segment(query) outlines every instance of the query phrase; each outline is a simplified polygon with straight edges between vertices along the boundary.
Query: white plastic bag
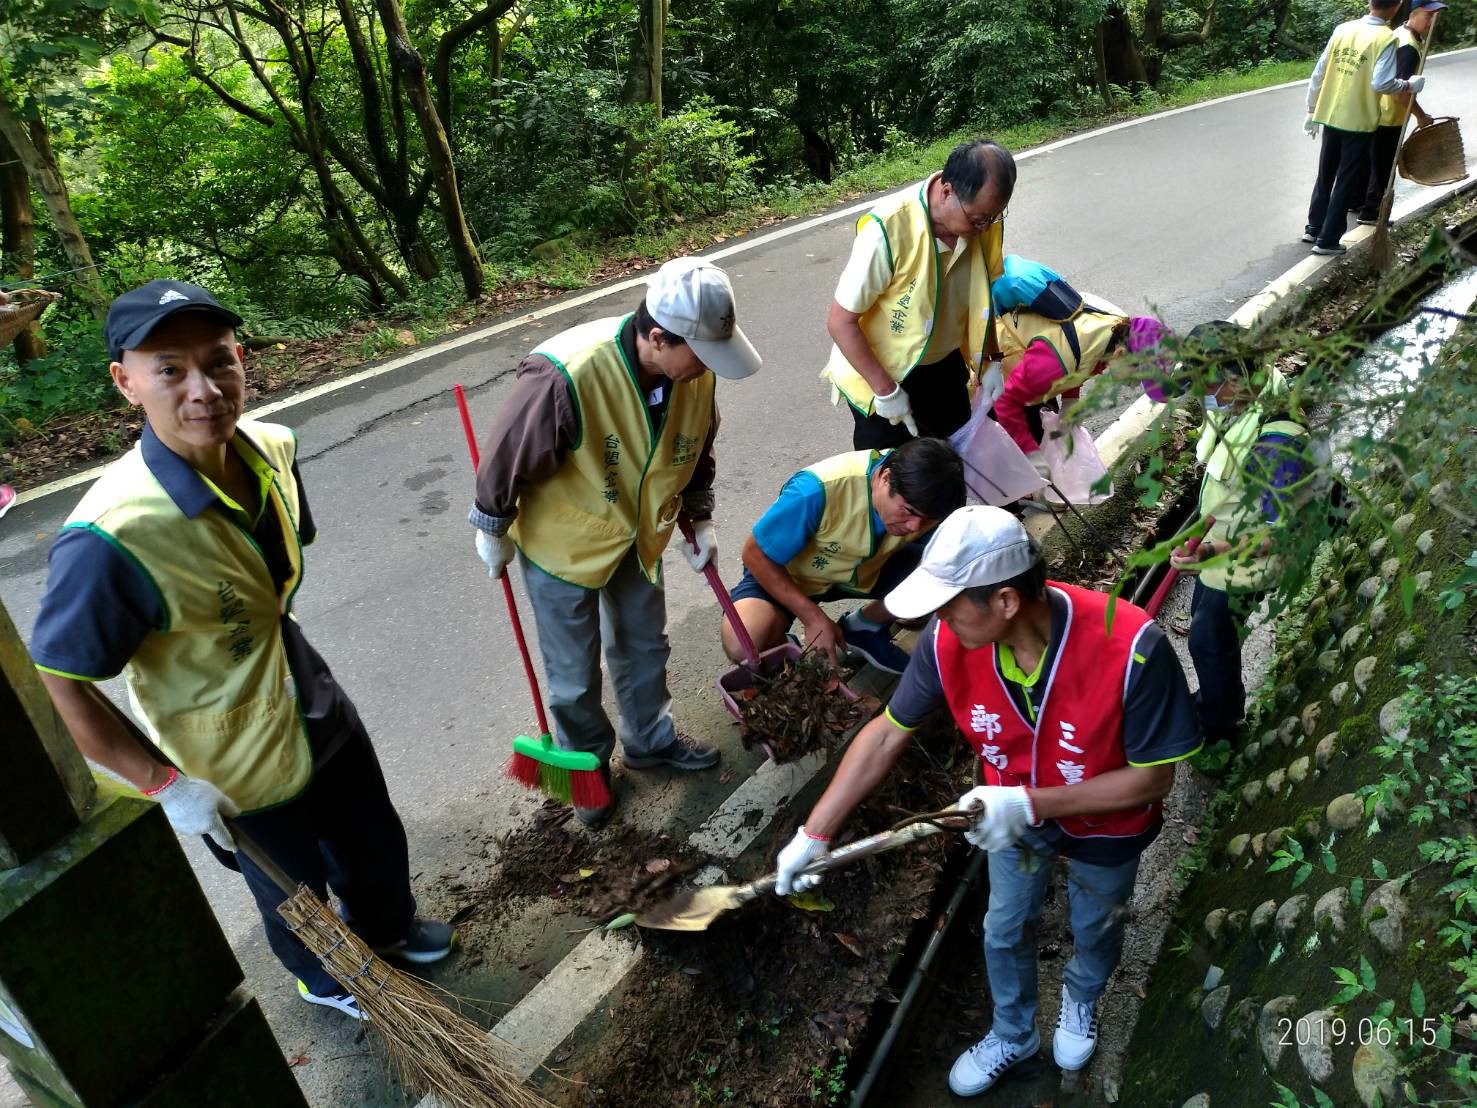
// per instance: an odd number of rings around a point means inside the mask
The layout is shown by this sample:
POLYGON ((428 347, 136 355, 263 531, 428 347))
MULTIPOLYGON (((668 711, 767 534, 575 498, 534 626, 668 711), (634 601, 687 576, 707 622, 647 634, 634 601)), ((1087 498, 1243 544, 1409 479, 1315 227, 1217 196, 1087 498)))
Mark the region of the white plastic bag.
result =
POLYGON ((979 391, 969 421, 950 436, 949 442, 964 462, 964 474, 968 503, 982 503, 1002 507, 1044 488, 1045 482, 1006 431, 989 417, 990 405, 979 403, 979 391))
POLYGON ((1107 473, 1090 433, 1080 425, 1071 427, 1070 434, 1063 431, 1059 413, 1044 409, 1040 412, 1042 425, 1042 456, 1048 467, 1055 489, 1048 486, 1042 496, 1054 503, 1063 503, 1063 499, 1077 506, 1100 504, 1113 495, 1110 481, 1104 491, 1094 493, 1094 487, 1107 473))

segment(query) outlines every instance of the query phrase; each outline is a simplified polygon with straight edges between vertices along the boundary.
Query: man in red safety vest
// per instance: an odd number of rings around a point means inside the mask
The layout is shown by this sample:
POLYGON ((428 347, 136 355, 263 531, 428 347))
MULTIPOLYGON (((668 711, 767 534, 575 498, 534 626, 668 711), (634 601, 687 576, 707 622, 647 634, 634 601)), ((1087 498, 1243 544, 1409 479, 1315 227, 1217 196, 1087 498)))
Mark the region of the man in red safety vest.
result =
POLYGON ((990 899, 984 922, 985 952, 994 1021, 987 1036, 960 1056, 949 1075, 956 1095, 976 1096, 1040 1048, 1035 932, 1055 855, 1068 858, 1070 921, 1074 939, 1053 1046, 1056 1063, 1068 1071, 1085 1067, 1097 1043, 1096 1005, 1121 954, 1123 928, 1141 853, 1160 832, 1162 801, 1173 785, 1176 763, 1193 755, 1201 745, 1198 722, 1180 663, 1160 630, 1144 611, 1120 600, 1109 624, 1107 595, 1048 580, 1039 549, 1019 521, 999 507, 969 506, 951 513, 929 541, 919 567, 885 598, 889 610, 906 619, 934 613, 886 710, 857 734, 821 799, 778 860, 779 894, 812 886, 819 878, 800 872, 826 853, 851 810, 882 781, 917 727, 937 708, 947 707, 979 758, 984 784, 960 797, 959 807, 984 806, 968 840, 989 852, 990 899))

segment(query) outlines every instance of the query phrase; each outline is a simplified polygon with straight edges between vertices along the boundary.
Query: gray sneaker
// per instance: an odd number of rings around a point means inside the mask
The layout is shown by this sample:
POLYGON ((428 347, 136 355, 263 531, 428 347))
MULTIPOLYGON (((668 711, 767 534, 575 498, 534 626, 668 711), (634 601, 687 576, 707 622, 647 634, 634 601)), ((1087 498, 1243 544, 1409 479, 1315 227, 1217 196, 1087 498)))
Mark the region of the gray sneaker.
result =
POLYGON ((668 747, 647 755, 637 756, 626 753, 622 761, 628 769, 643 770, 664 766, 680 770, 691 771, 708 769, 716 765, 721 757, 717 748, 701 742, 681 732, 677 732, 676 738, 668 747))
POLYGON ((416 964, 424 965, 440 961, 449 955, 457 943, 458 935, 451 925, 441 921, 424 919, 417 917, 412 922, 410 930, 406 937, 396 943, 374 949, 383 957, 394 957, 416 964))

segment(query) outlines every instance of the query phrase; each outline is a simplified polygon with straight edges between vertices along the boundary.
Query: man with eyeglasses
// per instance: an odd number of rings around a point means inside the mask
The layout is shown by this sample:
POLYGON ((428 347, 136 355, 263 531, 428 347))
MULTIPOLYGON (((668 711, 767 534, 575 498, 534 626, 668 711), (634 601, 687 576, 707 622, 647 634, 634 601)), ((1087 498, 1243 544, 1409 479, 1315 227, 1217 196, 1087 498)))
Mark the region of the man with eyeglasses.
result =
MULTIPOLYGON (((834 660, 838 649, 846 648, 883 671, 899 675, 907 667, 908 654, 891 642, 895 620, 881 599, 917 566, 922 545, 915 542, 965 502, 962 461, 944 440, 912 439, 891 451, 855 450, 818 462, 790 476, 774 503, 756 523, 743 548, 744 575, 730 593, 738 615, 758 651, 779 645, 797 617, 803 625, 807 647, 834 660), (864 598, 868 601, 835 622, 820 606, 820 602, 864 598)), ((727 618, 722 629, 723 647, 732 660, 743 661, 743 651, 727 618)))
POLYGON ((919 435, 946 437, 963 425, 970 413, 969 379, 979 374, 983 403, 992 404, 1004 384, 991 307, 990 283, 1003 273, 1003 223, 1017 175, 1012 154, 997 142, 981 138, 960 144, 951 152, 942 171, 882 200, 857 222, 857 236, 828 313, 827 329, 835 344, 822 375, 833 383, 833 402, 845 397, 855 422, 853 445, 858 449, 890 448, 919 435))

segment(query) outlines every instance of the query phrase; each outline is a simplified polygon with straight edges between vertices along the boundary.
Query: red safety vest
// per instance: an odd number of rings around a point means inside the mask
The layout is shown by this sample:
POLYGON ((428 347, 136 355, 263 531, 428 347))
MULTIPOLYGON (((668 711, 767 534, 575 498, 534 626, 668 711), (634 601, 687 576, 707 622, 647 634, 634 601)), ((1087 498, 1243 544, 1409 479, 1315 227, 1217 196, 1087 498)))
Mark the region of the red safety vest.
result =
MULTIPOLYGON (((994 645, 972 650, 964 648, 942 620, 936 624, 935 654, 944 694, 957 725, 983 761, 984 782, 991 785, 1046 787, 1073 785, 1127 765, 1122 742, 1123 709, 1131 660, 1141 633, 1151 620, 1145 611, 1119 599, 1111 632, 1105 626, 1107 595, 1056 582, 1047 583, 1067 599, 1067 620, 1034 724, 1018 708, 999 669, 994 645)), ((1132 837, 1156 826, 1162 805, 1157 802, 1129 810, 1086 817, 1065 817, 1056 821, 1065 833, 1077 837, 1132 837)))

